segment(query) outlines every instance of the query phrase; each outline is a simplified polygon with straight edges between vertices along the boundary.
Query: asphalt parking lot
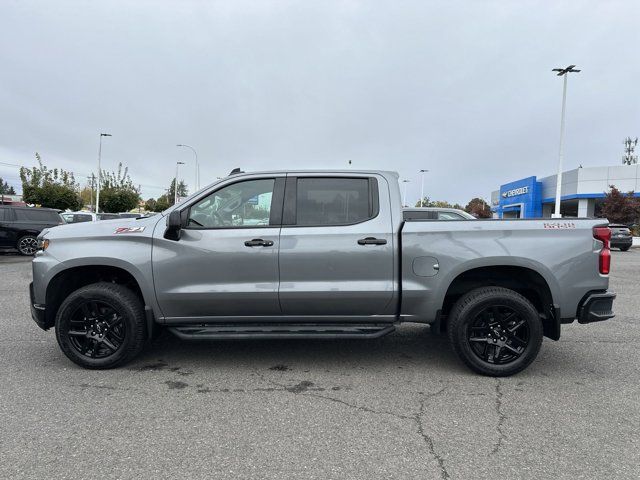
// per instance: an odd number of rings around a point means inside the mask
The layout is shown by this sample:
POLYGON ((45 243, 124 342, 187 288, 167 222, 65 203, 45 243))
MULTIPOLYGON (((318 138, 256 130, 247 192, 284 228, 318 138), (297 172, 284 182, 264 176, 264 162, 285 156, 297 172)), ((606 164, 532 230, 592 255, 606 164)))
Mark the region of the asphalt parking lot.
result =
POLYGON ((31 277, 29 258, 0 254, 0 478, 147 478, 320 479, 617 478, 640 477, 640 248, 624 253, 614 251, 611 288, 618 293, 615 318, 602 324, 565 326, 560 342, 545 340, 538 360, 522 374, 501 380, 473 375, 455 358, 444 338, 431 335, 427 326, 405 326, 385 338, 366 341, 265 341, 186 343, 165 334, 134 362, 116 371, 87 371, 74 366, 58 349, 53 332, 43 332, 30 320, 27 287, 31 277))

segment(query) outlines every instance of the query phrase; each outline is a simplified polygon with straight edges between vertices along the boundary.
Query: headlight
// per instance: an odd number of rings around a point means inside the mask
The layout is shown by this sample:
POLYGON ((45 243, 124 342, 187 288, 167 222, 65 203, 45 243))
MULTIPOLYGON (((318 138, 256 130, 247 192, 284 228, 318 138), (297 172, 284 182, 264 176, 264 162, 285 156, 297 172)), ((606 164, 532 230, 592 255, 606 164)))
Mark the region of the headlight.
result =
POLYGON ((38 250, 43 251, 47 249, 49 245, 50 241, 47 239, 40 238, 38 239, 37 248, 38 250))

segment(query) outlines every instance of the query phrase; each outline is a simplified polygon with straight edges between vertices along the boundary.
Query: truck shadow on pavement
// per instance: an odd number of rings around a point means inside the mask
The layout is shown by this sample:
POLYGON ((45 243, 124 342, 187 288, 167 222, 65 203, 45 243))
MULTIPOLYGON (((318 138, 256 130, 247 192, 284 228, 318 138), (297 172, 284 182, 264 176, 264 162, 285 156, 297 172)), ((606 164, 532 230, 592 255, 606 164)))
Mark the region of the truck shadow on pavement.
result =
MULTIPOLYGON (((134 371, 164 370, 175 373, 179 376, 218 370, 233 373, 253 371, 323 373, 346 375, 356 372, 401 375, 413 376, 417 370, 422 374, 443 378, 467 377, 484 378, 472 372, 457 357, 450 346, 447 335, 433 335, 427 325, 401 325, 395 332, 377 339, 348 339, 326 340, 301 339, 205 341, 186 341, 178 339, 169 332, 164 332, 144 350, 140 356, 123 368, 134 371)), ((524 371, 512 378, 537 377, 561 377, 577 375, 605 377, 614 374, 600 364, 585 361, 592 357, 577 355, 570 347, 571 342, 553 342, 546 339, 536 360, 524 371)))
POLYGON ((128 367, 137 370, 152 369, 154 365, 187 365, 191 368, 244 368, 258 364, 262 367, 283 371, 293 368, 333 369, 338 368, 401 368, 428 365, 451 371, 468 371, 451 350, 446 335, 433 335, 427 325, 403 325, 390 335, 376 339, 337 339, 333 340, 295 339, 209 341, 184 341, 165 331, 128 367))

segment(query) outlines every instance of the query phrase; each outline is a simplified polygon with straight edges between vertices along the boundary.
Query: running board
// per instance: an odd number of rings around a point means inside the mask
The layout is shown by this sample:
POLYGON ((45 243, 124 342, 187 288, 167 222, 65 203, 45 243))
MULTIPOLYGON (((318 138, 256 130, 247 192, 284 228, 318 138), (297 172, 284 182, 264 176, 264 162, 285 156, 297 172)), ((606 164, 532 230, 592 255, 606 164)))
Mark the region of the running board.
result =
POLYGON ((395 331, 395 325, 386 323, 387 324, 366 324, 362 325, 346 324, 285 324, 271 325, 267 324, 257 325, 184 325, 169 327, 170 331, 181 339, 190 340, 252 339, 273 339, 296 338, 309 339, 313 338, 320 339, 355 338, 377 338, 395 331))

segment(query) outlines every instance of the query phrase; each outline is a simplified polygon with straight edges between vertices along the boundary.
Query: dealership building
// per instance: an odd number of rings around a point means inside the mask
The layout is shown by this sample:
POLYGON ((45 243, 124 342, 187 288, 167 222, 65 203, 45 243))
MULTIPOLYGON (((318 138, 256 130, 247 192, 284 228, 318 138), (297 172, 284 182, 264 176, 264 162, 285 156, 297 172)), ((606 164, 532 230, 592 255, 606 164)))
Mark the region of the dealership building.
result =
MULTIPOLYGON (((634 191, 636 196, 640 196, 640 165, 631 165, 579 168, 563 172, 561 194, 561 214, 565 217, 588 217, 597 216, 603 200, 611 185, 623 192, 634 191)), ((548 177, 538 178, 533 176, 503 184, 500 189, 491 193, 491 208, 495 218, 550 218, 554 210, 557 174, 548 177)))

